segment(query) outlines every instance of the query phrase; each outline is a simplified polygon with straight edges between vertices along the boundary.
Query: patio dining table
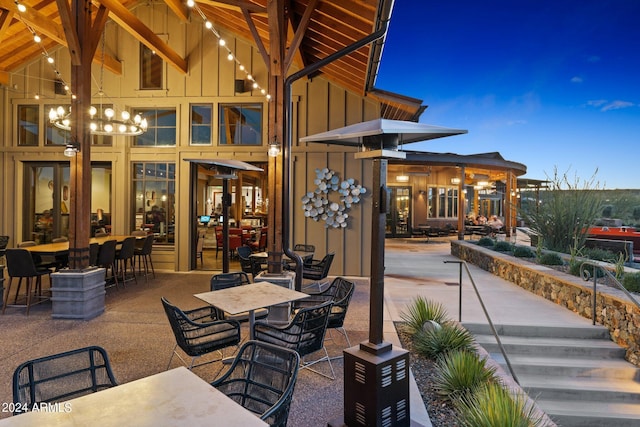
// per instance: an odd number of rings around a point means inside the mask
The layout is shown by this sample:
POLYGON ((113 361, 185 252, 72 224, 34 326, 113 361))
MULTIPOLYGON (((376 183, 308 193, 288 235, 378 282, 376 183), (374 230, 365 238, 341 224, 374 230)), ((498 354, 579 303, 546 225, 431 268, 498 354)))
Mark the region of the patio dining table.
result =
MULTIPOLYGON (((69 252, 69 242, 59 242, 57 243, 49 243, 26 247, 24 248, 33 254, 59 256, 67 255, 69 252)), ((122 243, 127 237, 136 237, 136 239, 143 239, 146 237, 123 235, 110 235, 108 236, 90 238, 90 243, 97 243, 101 245, 108 240, 115 240, 119 243, 122 243)))
POLYGON ((32 411, 0 420, 0 426, 28 427, 37 426, 51 426, 64 427, 69 426, 134 427, 179 426, 195 427, 216 425, 225 426, 269 426, 257 416, 234 401, 189 370, 185 367, 180 367, 94 393, 56 404, 50 404, 38 411, 32 411))
POLYGON ((253 326, 255 322, 255 310, 289 302, 305 298, 309 296, 308 294, 296 291, 283 286, 264 281, 260 281, 255 283, 218 290, 195 294, 193 295, 199 299, 222 310, 231 314, 249 313, 249 323, 250 339, 253 339, 253 326))

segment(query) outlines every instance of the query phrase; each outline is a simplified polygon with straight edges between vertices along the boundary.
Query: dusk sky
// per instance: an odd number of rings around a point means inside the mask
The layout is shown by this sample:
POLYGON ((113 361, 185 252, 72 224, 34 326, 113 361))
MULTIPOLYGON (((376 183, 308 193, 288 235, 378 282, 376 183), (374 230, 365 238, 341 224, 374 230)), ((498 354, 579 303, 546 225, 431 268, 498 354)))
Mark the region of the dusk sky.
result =
POLYGON ((429 107, 419 120, 424 123, 469 130, 468 134, 408 145, 407 150, 469 154, 498 151, 506 159, 527 165, 526 178, 545 179, 553 176, 555 169, 581 181, 590 179, 597 169, 596 180, 606 189, 640 187, 640 0, 635 0, 517 0, 438 0, 396 0, 376 84, 378 88, 420 99, 429 107))

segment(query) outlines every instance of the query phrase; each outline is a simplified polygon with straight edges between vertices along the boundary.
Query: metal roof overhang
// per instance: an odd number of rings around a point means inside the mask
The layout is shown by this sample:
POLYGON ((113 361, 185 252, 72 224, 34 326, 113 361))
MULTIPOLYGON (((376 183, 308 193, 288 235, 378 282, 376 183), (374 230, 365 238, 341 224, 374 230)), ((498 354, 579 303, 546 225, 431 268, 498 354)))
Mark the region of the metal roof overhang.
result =
POLYGON ((262 172, 263 169, 242 161, 230 159, 207 159, 200 158, 196 159, 183 159, 191 163, 199 165, 211 170, 215 170, 217 173, 214 177, 224 179, 236 179, 237 177, 236 173, 238 170, 243 171, 255 171, 262 172))
POLYGON ((400 145, 467 133, 467 130, 455 129, 407 121, 384 119, 380 118, 364 122, 358 123, 344 127, 300 138, 300 142, 314 142, 357 147, 361 148, 361 152, 356 154, 356 158, 388 158, 405 159, 405 153, 397 150, 400 145))

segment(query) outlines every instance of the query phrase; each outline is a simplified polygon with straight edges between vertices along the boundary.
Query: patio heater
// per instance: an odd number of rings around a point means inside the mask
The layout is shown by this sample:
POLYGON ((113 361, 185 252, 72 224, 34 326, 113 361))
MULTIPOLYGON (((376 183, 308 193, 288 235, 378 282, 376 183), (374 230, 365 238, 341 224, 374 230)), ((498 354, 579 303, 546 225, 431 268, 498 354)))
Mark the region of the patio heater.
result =
POLYGON ((328 424, 334 427, 341 426, 410 426, 409 365, 409 352, 383 340, 385 232, 386 215, 390 207, 390 198, 387 186, 387 173, 388 159, 406 159, 406 153, 398 150, 398 145, 465 133, 466 130, 451 129, 411 122, 378 119, 302 138, 301 142, 320 142, 356 146, 361 150, 355 154, 355 159, 371 159, 373 170, 372 195, 370 308, 369 339, 344 351, 344 420, 328 424))

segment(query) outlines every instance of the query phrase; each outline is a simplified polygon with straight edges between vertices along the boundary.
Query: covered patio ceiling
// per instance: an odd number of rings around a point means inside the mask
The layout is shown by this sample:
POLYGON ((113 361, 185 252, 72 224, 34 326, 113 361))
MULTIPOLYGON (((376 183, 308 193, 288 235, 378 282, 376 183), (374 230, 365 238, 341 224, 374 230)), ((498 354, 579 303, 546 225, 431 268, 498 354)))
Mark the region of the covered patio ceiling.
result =
MULTIPOLYGON (((278 9, 273 4, 283 5, 288 23, 286 38, 286 59, 293 69, 300 69, 316 62, 374 32, 379 25, 390 17, 393 2, 389 0, 344 0, 338 1, 314 0, 201 0, 195 3, 211 23, 222 32, 232 33, 256 46, 265 63, 269 63, 269 12, 278 9)), ((26 65, 40 58, 45 48, 48 52, 69 45, 65 31, 71 24, 66 0, 0 0, 0 84, 13 89, 11 75, 26 65), (35 34, 43 40, 39 43, 34 42, 35 34), (26 10, 20 11, 19 6, 24 6, 26 10)), ((373 89, 384 44, 383 40, 367 45, 327 65, 310 78, 321 74, 330 81, 360 95, 371 93, 372 97, 382 103, 382 114, 389 119, 415 120, 426 109, 421 100, 373 89)), ((141 3, 137 0, 95 0, 90 2, 96 13, 99 7, 107 8, 108 17, 137 40, 156 52, 169 64, 184 74, 188 72, 189 57, 169 46, 131 11, 141 3)), ((164 0, 168 10, 186 24, 200 25, 200 18, 195 16, 184 0, 164 0)), ((105 52, 104 59, 105 69, 119 75, 123 73, 121 60, 105 52)), ((101 61, 102 51, 98 48, 93 62, 101 61)))

